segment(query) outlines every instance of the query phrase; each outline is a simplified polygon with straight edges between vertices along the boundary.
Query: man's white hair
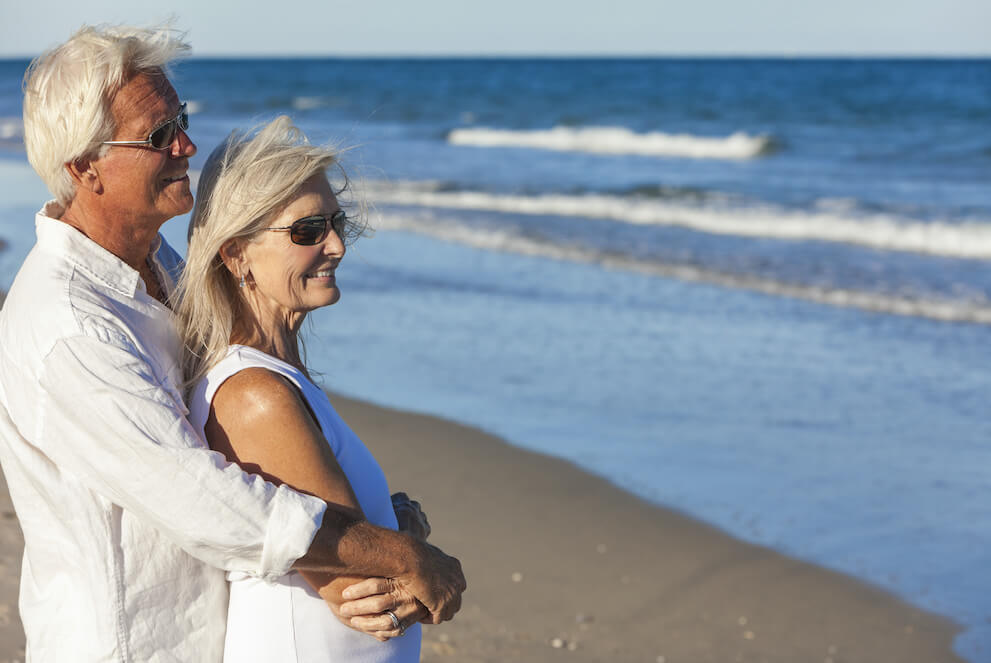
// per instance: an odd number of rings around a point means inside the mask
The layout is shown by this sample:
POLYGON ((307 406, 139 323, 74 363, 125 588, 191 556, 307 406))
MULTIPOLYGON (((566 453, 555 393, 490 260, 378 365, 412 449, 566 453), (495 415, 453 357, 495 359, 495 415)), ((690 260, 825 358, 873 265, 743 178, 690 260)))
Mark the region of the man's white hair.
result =
POLYGON ((23 113, 25 146, 30 163, 60 203, 67 205, 75 196, 75 184, 64 165, 78 159, 99 157, 107 147, 100 144, 112 138, 115 127, 110 107, 115 94, 136 74, 161 72, 167 75, 170 63, 189 52, 190 47, 170 25, 147 28, 102 25, 82 27, 66 42, 42 54, 31 63, 25 75, 23 113))

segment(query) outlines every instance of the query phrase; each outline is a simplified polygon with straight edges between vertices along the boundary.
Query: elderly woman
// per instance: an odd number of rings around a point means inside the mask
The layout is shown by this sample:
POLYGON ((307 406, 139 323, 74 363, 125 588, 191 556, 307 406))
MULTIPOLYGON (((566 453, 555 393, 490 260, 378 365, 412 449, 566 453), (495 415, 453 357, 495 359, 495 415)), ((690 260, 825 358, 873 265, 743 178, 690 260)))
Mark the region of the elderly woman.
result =
MULTIPOLYGON (((370 523, 397 529, 397 518, 385 478, 373 456, 333 409, 325 393, 313 382, 300 354, 298 335, 305 316, 314 309, 336 303, 340 296, 334 272, 345 255, 345 244, 363 230, 341 210, 325 171, 336 162, 334 151, 311 145, 287 117, 279 117, 253 135, 234 133, 213 152, 203 170, 191 223, 188 255, 176 311, 185 345, 184 367, 190 386, 190 422, 202 429, 211 447, 251 472, 360 512, 370 523)), ((232 574, 224 661, 309 661, 418 662, 423 607, 381 578, 363 581, 364 604, 382 612, 340 620, 330 611, 342 602, 341 591, 362 579, 292 572, 273 584, 243 575, 232 574)), ((425 539, 430 530, 417 504, 399 509, 411 534, 425 539)))

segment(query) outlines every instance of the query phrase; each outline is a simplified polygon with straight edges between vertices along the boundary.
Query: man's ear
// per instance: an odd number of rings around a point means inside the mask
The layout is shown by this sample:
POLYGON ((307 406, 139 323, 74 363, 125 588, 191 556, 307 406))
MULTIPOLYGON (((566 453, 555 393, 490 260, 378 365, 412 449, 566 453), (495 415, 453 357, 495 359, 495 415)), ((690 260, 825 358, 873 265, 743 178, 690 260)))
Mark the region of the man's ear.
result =
POLYGON ((238 279, 249 271, 244 254, 243 241, 239 238, 232 238, 223 243, 219 251, 220 256, 224 264, 231 273, 238 279))
POLYGON ((63 165, 72 178, 78 188, 82 188, 97 194, 103 194, 102 181, 92 159, 86 158, 80 158, 63 165))

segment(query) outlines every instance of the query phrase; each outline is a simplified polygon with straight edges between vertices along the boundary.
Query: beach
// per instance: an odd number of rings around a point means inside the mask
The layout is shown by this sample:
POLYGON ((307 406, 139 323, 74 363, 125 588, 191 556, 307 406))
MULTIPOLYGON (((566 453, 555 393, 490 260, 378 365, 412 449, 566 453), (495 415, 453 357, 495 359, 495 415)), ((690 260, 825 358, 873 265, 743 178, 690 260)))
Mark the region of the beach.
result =
MULTIPOLYGON (((642 661, 647 663, 764 662, 898 663, 961 661, 950 649, 956 626, 853 579, 737 540, 705 524, 642 501, 564 461, 522 450, 477 430, 433 417, 397 411, 334 395, 331 400, 380 461, 394 490, 403 490, 422 502, 434 529, 430 540, 461 559, 470 586, 455 621, 425 629, 422 661, 642 661)), ((23 661, 23 634, 16 610, 18 574, 22 540, 4 483, 0 505, 0 663, 23 661)))
MULTIPOLYGON (((178 65, 176 80, 199 151, 189 162, 193 187, 207 155, 231 130, 285 113, 315 141, 343 145, 340 205, 366 218, 374 230, 351 247, 337 272, 341 301, 309 315, 305 329, 307 364, 326 389, 376 405, 453 420, 545 457, 512 452, 511 476, 493 484, 502 443, 493 442, 474 474, 431 439, 416 447, 436 460, 418 477, 386 447, 379 454, 397 489, 439 491, 429 502, 439 539, 463 531, 466 566, 486 569, 457 624, 436 631, 453 639, 460 629, 525 636, 535 652, 604 658, 589 634, 622 647, 645 643, 632 660, 687 658, 725 660, 764 646, 804 660, 840 660, 869 643, 891 644, 927 631, 904 615, 866 618, 862 608, 897 605, 870 586, 942 619, 954 653, 970 663, 985 663, 991 650, 991 581, 986 562, 991 543, 991 420, 986 413, 991 374, 991 197, 986 126, 990 59, 594 58, 381 58, 228 59, 193 58, 178 65), (546 458, 562 459, 592 474, 533 493, 559 475, 546 458), (466 499, 439 469, 465 472, 466 499), (819 640, 819 634, 840 628, 838 614, 858 633, 819 640), (627 598, 611 608, 586 605, 584 596, 627 598), (542 466, 539 481, 522 470, 542 466)), ((0 289, 8 287, 34 241, 30 219, 50 195, 26 160, 20 119, 24 59, 0 62, 0 289)), ((188 216, 166 223, 161 232, 183 254, 188 216)), ((911 660, 907 654, 874 654, 874 661, 911 660)), ((378 423, 362 434, 378 445, 378 423)))

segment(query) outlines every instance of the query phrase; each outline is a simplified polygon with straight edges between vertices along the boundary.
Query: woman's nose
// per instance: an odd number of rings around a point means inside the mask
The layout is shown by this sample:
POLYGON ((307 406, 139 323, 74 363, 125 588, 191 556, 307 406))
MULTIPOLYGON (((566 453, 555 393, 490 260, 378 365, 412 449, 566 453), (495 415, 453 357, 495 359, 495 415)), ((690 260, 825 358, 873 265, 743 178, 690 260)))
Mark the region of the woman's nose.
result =
POLYGON ((341 237, 336 230, 331 229, 327 234, 323 244, 323 251, 325 255, 343 257, 346 251, 346 247, 341 237))

